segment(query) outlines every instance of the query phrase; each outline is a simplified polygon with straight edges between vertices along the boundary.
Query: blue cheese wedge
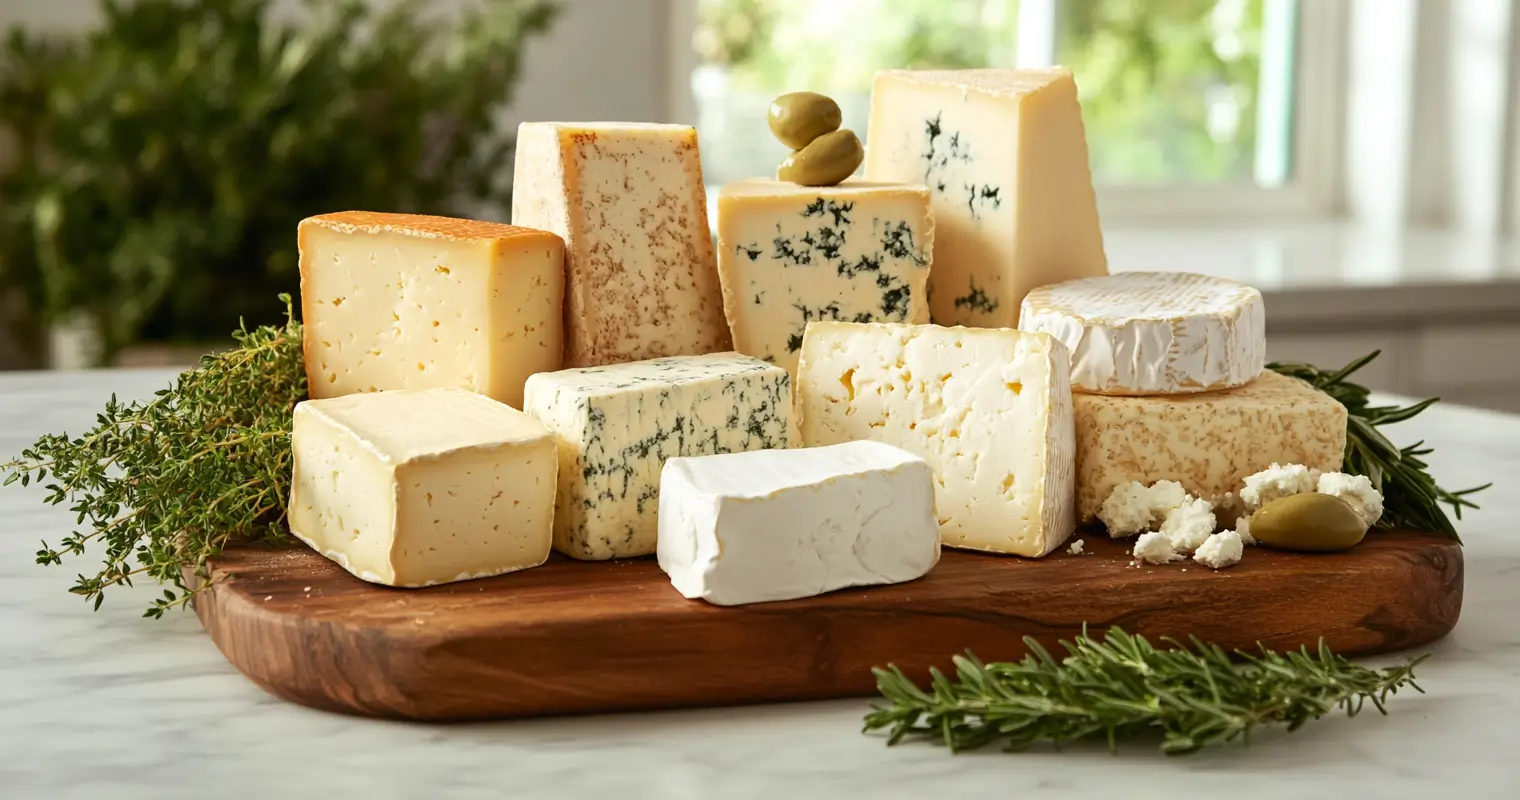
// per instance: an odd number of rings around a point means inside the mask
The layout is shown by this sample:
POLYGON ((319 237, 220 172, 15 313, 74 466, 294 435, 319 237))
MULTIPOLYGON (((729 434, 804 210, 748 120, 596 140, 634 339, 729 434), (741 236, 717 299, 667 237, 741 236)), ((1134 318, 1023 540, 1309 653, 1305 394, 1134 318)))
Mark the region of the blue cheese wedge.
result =
POLYGON ((735 352, 666 358, 537 374, 527 380, 525 410, 553 430, 559 449, 559 487, 554 528, 554 548, 573 558, 595 560, 646 555, 655 553, 661 469, 668 458, 788 447, 792 442, 790 378, 784 369, 735 352))
POLYGON ((292 434, 293 486, 288 510, 291 533, 363 580, 397 587, 418 587, 501 574, 542 564, 549 554, 558 462, 555 443, 547 428, 525 414, 483 396, 461 389, 379 391, 303 402, 295 409, 292 434))
POLYGON ((850 180, 836 186, 808 187, 786 182, 756 178, 723 186, 717 204, 718 269, 723 288, 726 313, 736 350, 784 367, 794 373, 806 323, 817 320, 928 323, 927 287, 934 232, 929 193, 923 185, 889 184, 850 180))
POLYGON ((934 484, 928 463, 899 448, 877 442, 861 441, 825 447, 670 459, 663 468, 659 506, 658 561, 681 595, 725 606, 809 597, 849 587, 903 582, 923 576, 937 563, 940 551, 939 527, 934 514, 934 484))

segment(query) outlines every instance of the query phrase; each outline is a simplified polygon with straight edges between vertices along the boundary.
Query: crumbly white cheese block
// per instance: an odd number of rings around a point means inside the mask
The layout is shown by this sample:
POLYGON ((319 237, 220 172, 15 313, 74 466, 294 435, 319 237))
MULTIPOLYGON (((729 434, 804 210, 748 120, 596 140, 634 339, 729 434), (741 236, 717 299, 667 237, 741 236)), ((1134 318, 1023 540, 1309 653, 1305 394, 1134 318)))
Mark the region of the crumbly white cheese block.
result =
POLYGON ((1109 396, 1081 393, 1074 394, 1077 450, 1077 505, 1080 520, 1092 520, 1115 487, 1133 481, 1148 485, 1160 480, 1177 480, 1189 494, 1212 502, 1240 488, 1245 478, 1276 463, 1295 463, 1330 471, 1340 466, 1346 442, 1347 411, 1338 402, 1304 382, 1268 371, 1243 387, 1212 392, 1169 396, 1109 396))
POLYGON ((860 441, 819 448, 758 451, 667 460, 661 473, 657 560, 681 595, 725 606, 809 597, 847 587, 905 582, 925 575, 939 560, 940 544, 931 468, 925 461, 901 449, 877 442, 860 441))
POLYGON ((1314 492, 1321 477, 1321 470, 1301 464, 1279 464, 1274 462, 1265 469, 1245 477, 1239 496, 1246 510, 1252 512, 1267 504, 1279 499, 1297 494, 1314 492))
POLYGON ((797 418, 803 444, 813 446, 865 439, 897 445, 927 460, 936 473, 938 519, 944 544, 955 547, 1039 557, 1061 545, 1073 533, 1073 441, 1067 354, 1059 342, 1046 335, 1006 329, 975 329, 881 323, 812 322, 808 327, 798 368, 797 418))
POLYGON ((1168 512, 1159 531, 1168 538, 1177 552, 1187 554, 1194 552, 1200 545, 1215 532, 1216 521, 1212 505, 1208 500, 1188 497, 1186 501, 1168 512))
POLYGON ((929 323, 927 286, 934 229, 928 189, 920 185, 871 183, 851 179, 837 186, 807 187, 785 182, 757 178, 723 186, 717 204, 718 269, 735 350, 782 366, 794 374, 806 324, 815 320, 929 323))
POLYGON ((1173 481, 1162 480, 1149 487, 1134 480, 1114 487, 1097 512, 1097 517, 1104 524, 1111 538, 1121 538, 1156 529, 1157 525, 1166 519, 1172 510, 1186 503, 1189 499, 1181 485, 1173 481))
POLYGON ((1132 550, 1132 554, 1136 559, 1145 563, 1161 565, 1182 560, 1186 557, 1177 552, 1170 538, 1164 533, 1157 531, 1145 533, 1138 537, 1132 550))
POLYGON ((1261 293, 1253 287, 1226 279, 1188 273, 1128 272, 1108 276, 1080 279, 1034 289, 1024 299, 1019 321, 1020 329, 1050 333, 1064 343, 1072 355, 1072 383, 1075 391, 1124 395, 1173 394, 1208 391, 1244 385, 1262 372, 1265 362, 1265 308, 1261 293))
POLYGON ((932 319, 939 324, 984 327, 1015 327, 1024 295, 1037 286, 1108 273, 1076 87, 1068 69, 1029 70, 891 71, 878 73, 873 86, 864 175, 869 180, 926 184, 933 196, 936 228, 930 286, 932 319))
POLYGON ((583 367, 661 357, 727 351, 731 347, 715 264, 696 134, 690 126, 657 124, 529 122, 519 126, 512 198, 514 223, 558 233, 566 242, 565 367, 583 367))
POLYGON ((553 431, 560 450, 559 487, 554 528, 554 549, 578 559, 596 560, 644 555, 655 553, 660 473, 667 458, 788 447, 792 442, 790 378, 784 369, 734 352, 670 358, 536 374, 527 381, 525 409, 553 431))
POLYGON ((1225 531, 1209 536, 1197 549, 1193 561, 1216 570, 1236 564, 1242 559, 1244 545, 1243 537, 1234 531, 1225 531))
POLYGON ((317 399, 368 391, 453 387, 469 389, 520 408, 523 384, 531 373, 560 368, 562 353, 563 242, 553 233, 495 223, 427 216, 342 211, 305 219, 298 227, 305 360, 310 396, 317 399))
POLYGON ((293 476, 288 518, 292 534, 363 580, 392 586, 418 587, 501 574, 542 564, 549 555, 558 463, 554 441, 546 427, 521 412, 483 396, 459 388, 418 391, 399 390, 306 401, 295 409, 292 434, 293 476))
POLYGON ((1337 472, 1328 472, 1319 476, 1316 488, 1317 492, 1338 497, 1351 505, 1361 519, 1370 527, 1381 518, 1383 511, 1383 496, 1372 484, 1369 478, 1363 475, 1353 475, 1337 472))

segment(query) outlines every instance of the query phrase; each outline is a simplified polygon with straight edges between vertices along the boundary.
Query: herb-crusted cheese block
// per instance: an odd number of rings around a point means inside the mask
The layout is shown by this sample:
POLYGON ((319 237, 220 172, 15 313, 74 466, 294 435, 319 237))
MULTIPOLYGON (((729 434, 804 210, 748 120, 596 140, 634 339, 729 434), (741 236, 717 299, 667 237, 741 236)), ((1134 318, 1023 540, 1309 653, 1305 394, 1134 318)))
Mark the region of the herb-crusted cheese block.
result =
POLYGON ((1083 522, 1092 520, 1115 487, 1133 481, 1148 485, 1164 480, 1179 482, 1187 493, 1218 503, 1229 493, 1239 493, 1246 477, 1277 464, 1299 464, 1330 473, 1340 468, 1346 443, 1347 410, 1332 398, 1301 381, 1268 371, 1242 387, 1213 392, 1165 396, 1108 396, 1080 393, 1073 397, 1076 418, 1078 514, 1083 522))
POLYGON ((457 388, 420 391, 398 390, 302 402, 295 410, 292 435, 293 477, 288 519, 292 533, 363 580, 394 586, 418 587, 495 575, 539 565, 549 556, 558 460, 554 441, 547 428, 527 415, 481 395, 457 388))
POLYGON ((319 399, 367 391, 453 387, 469 389, 520 408, 524 381, 531 373, 559 368, 562 356, 563 242, 548 232, 495 223, 428 216, 342 211, 305 219, 298 227, 305 357, 310 396, 319 399))
POLYGON ((788 447, 792 438, 790 378, 783 368, 732 352, 697 356, 675 357, 533 375, 527 382, 525 409, 553 430, 559 446, 560 464, 554 547, 574 558, 595 560, 655 553, 660 472, 667 458, 788 447))
POLYGON ((926 292, 934 230, 928 191, 923 186, 873 183, 851 180, 836 186, 812 187, 758 178, 726 185, 720 192, 717 209, 718 266, 724 292, 725 308, 736 350, 782 366, 794 373, 805 327, 810 320, 829 320, 928 323, 929 315, 926 292))
POLYGON ((1261 373, 1265 363, 1265 308, 1261 293, 1253 287, 1226 279, 1187 273, 1126 272, 1109 276, 1081 279, 1034 289, 1024 299, 1019 325, 1022 330, 1043 331, 1061 340, 1072 354, 1072 384, 1076 390, 1100 394, 1141 395, 1201 392, 1244 385, 1261 373))
POLYGON ((724 317, 707 214, 696 132, 689 126, 633 123, 539 123, 522 123, 517 140, 512 214, 514 223, 551 231, 563 237, 566 244, 565 367, 584 367, 668 356, 709 353, 731 349, 730 335, 724 317))
POLYGON ((980 329, 877 323, 815 322, 808 327, 798 368, 797 418, 803 445, 816 446, 865 439, 893 444, 925 459, 935 471, 937 513, 943 542, 948 546, 1037 557, 1058 547, 1073 533, 1075 451, 1066 348, 1049 335, 1006 329, 980 329))
POLYGON ((1015 327, 1024 295, 1036 286, 1107 273, 1076 86, 1068 69, 1033 70, 893 71, 877 73, 872 94, 865 173, 868 180, 924 183, 933 195, 936 229, 930 285, 932 318, 938 324, 983 327, 1015 327))
POLYGON ((681 595, 724 606, 808 597, 848 587, 902 582, 923 576, 937 563, 940 551, 939 529, 934 513, 934 484, 928 463, 906 451, 879 442, 859 441, 827 447, 749 452, 668 460, 661 478, 658 547, 659 563, 681 595))

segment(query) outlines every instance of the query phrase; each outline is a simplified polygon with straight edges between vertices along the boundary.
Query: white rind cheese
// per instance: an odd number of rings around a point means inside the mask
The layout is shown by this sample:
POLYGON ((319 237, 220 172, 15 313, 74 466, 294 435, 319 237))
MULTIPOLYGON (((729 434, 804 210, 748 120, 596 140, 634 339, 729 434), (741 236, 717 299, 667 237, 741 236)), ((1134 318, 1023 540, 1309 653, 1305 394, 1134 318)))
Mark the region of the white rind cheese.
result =
POLYGON ((525 410, 553 430, 560 453, 559 484, 554 529, 554 548, 574 558, 596 560, 644 555, 655 553, 660 472, 667 458, 788 447, 792 441, 790 378, 784 369, 737 353, 719 353, 541 373, 531 377, 526 384, 525 410))
POLYGON ((878 73, 873 84, 864 173, 867 180, 925 184, 933 197, 936 230, 930 284, 931 316, 936 324, 984 327, 1016 327, 1024 294, 1038 286, 1108 273, 1076 86, 1068 69, 1033 70, 887 71, 878 73))
POLYGON ((941 545, 934 513, 934 484, 928 463, 910 453, 883 443, 862 441, 817 448, 760 451, 667 460, 662 472, 659 505, 658 562, 680 594, 719 605, 737 605, 808 597, 849 587, 905 582, 923 576, 937 563, 941 545))
POLYGON ((1126 272, 1109 276, 1081 279, 1033 289, 1024 299, 1019 324, 1020 329, 1047 332, 1063 342, 1072 354, 1072 384, 1076 391, 1122 395, 1174 394, 1210 391, 1244 385, 1261 373, 1265 363, 1265 308, 1261 293, 1255 288, 1226 279, 1187 273, 1126 272))
POLYGON ((288 518, 292 534, 363 580, 392 586, 418 587, 495 575, 540 565, 549 555, 558 460, 551 432, 531 417, 481 395, 458 389, 369 393, 302 402, 295 409, 292 434, 293 476, 288 518))
POLYGON ((578 123, 532 122, 519 126, 513 189, 513 222, 562 235, 566 244, 565 367, 592 366, 660 357, 727 351, 731 346, 717 277, 696 133, 690 126, 634 123, 578 123))
POLYGON ((937 510, 943 542, 948 546, 1036 557, 1045 555, 1066 541, 1075 528, 1072 501, 1074 460, 1067 352, 1050 336, 1007 329, 950 328, 883 323, 814 322, 808 325, 798 369, 797 417, 803 443, 810 447, 863 439, 886 442, 925 458, 936 473, 937 510))
POLYGON ((718 267, 735 350, 781 366, 794 374, 806 323, 816 320, 928 323, 927 285, 934 228, 928 190, 922 186, 847 181, 837 186, 813 187, 757 178, 723 186, 717 204, 718 267))

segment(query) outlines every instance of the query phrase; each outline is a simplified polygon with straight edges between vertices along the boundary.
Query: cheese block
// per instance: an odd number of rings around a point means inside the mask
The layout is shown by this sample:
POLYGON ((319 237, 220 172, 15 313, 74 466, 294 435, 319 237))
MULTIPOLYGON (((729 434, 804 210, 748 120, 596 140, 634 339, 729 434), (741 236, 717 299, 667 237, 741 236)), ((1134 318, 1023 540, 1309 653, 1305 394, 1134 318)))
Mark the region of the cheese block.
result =
POLYGON ((469 389, 520 408, 524 381, 531 373, 560 368, 562 348, 563 242, 552 233, 496 223, 427 216, 362 212, 341 212, 304 219, 298 227, 305 362, 310 396, 320 399, 367 391, 452 387, 469 389))
POLYGON ((680 594, 722 606, 803 598, 848 587, 905 582, 925 575, 939 560, 940 543, 931 470, 925 461, 901 449, 877 442, 862 441, 817 448, 760 451, 667 460, 660 479, 658 562, 680 594))
POLYGON ((1071 378, 1074 390, 1093 393, 1125 395, 1175 394, 1207 391, 1244 385, 1261 373, 1265 363, 1265 308, 1261 293, 1253 287, 1226 279, 1187 273, 1126 272, 1109 276, 1080 279, 1034 289, 1024 298, 1019 325, 1020 329, 1047 332, 1063 342, 1072 354, 1071 378))
POLYGON ((1147 485, 1163 480, 1178 481, 1188 493, 1217 504, 1243 488, 1245 478, 1275 464, 1300 464, 1326 472, 1340 469, 1346 442, 1347 410, 1332 398, 1301 381, 1267 371, 1245 386, 1213 392, 1166 396, 1112 396, 1078 393, 1073 397, 1076 418, 1078 514, 1083 523, 1092 520, 1114 487, 1134 481, 1147 485))
POLYGON ((543 425, 520 411, 466 390, 446 388, 420 391, 399 390, 306 401, 295 407, 292 437, 293 475, 288 520, 292 534, 363 580, 392 586, 418 587, 501 574, 542 564, 549 555, 558 463, 554 439, 543 425))
POLYGON ((1075 456, 1067 351, 1051 336, 1008 329, 977 329, 880 323, 814 322, 808 327, 798 368, 796 413, 803 445, 816 446, 865 439, 893 444, 925 459, 935 471, 937 514, 944 544, 955 547, 1038 557, 1060 546, 1075 529, 1073 500, 1075 456))
POLYGON ((939 324, 984 327, 1015 327, 1024 295, 1035 286, 1106 274, 1107 270, 1076 87, 1068 69, 1033 70, 889 71, 876 75, 872 94, 864 173, 868 180, 924 183, 932 193, 936 228, 930 284, 932 319, 939 324))
POLYGON ((553 545, 558 551, 579 559, 595 560, 645 555, 655 553, 660 472, 667 458, 788 447, 792 441, 789 375, 780 367, 732 352, 697 356, 675 357, 538 374, 527 381, 525 409, 553 430, 561 458, 553 545))
POLYGON ((516 147, 512 217, 515 224, 553 231, 566 242, 565 367, 578 367, 729 350, 732 344, 723 313, 695 130, 689 126, 633 123, 569 123, 537 122, 520 125, 516 147))
POLYGON ((928 323, 929 315, 926 291, 934 229, 927 188, 920 185, 886 184, 849 180, 837 186, 811 187, 765 179, 740 181, 723 187, 717 203, 718 264, 726 311, 736 350, 779 365, 794 373, 805 327, 812 320, 874 321, 928 323))

